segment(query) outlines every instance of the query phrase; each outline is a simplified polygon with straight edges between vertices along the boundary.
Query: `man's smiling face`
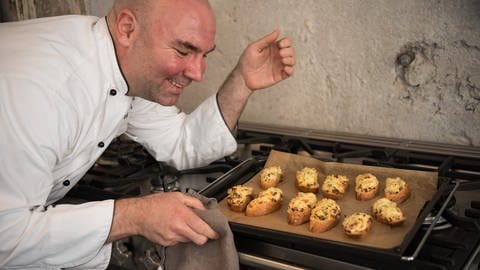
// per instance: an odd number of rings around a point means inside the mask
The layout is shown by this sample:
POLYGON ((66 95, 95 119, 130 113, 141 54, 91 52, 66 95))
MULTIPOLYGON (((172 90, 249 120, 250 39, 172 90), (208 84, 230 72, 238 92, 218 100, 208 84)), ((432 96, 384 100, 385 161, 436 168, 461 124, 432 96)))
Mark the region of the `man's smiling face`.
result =
POLYGON ((186 0, 184 1, 166 1, 154 7, 158 12, 153 11, 150 15, 150 21, 139 19, 141 23, 140 31, 129 52, 126 76, 130 87, 128 95, 139 97, 168 106, 174 105, 185 88, 193 81, 201 81, 206 68, 205 58, 207 54, 213 50, 216 30, 215 19, 209 5, 197 0, 186 0))

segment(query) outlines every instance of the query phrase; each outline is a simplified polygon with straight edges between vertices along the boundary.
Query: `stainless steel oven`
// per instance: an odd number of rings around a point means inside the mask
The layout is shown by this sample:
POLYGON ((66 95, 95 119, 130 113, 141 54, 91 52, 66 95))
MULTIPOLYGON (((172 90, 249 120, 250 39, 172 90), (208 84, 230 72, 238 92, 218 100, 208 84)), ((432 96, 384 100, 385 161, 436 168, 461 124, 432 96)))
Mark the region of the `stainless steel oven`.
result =
MULTIPOLYGON (((311 239, 234 223, 230 223, 243 269, 479 269, 480 259, 480 148, 346 134, 245 123, 240 123, 238 135, 238 150, 233 154, 204 167, 180 171, 155 161, 141 146, 124 138, 116 139, 78 185, 69 194, 67 199, 83 201, 132 196, 154 192, 183 191, 193 189, 207 196, 224 199, 228 188, 247 181, 262 169, 271 150, 311 156, 320 160, 415 170, 438 171, 438 191, 428 206, 428 215, 419 216, 419 227, 398 253, 346 245, 332 241, 315 241, 311 239)), ((131 237, 114 243, 111 269, 157 269, 160 260, 155 251, 155 245, 140 237, 131 237)))

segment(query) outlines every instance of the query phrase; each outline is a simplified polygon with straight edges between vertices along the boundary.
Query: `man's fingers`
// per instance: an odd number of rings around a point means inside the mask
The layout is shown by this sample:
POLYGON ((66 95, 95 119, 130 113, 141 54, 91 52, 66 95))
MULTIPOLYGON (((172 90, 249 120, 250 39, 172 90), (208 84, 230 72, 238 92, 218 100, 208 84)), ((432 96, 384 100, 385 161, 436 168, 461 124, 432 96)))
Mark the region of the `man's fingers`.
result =
MULTIPOLYGON (((210 239, 218 239, 219 235, 205 222, 197 215, 192 211, 190 211, 190 214, 186 221, 186 227, 183 233, 183 237, 189 239, 199 245, 206 243, 210 239)), ((202 210, 206 210, 203 204, 199 199, 189 196, 184 196, 183 201, 184 205, 190 208, 202 210)))
POLYGON ((216 232, 206 223, 194 213, 192 211, 192 218, 187 222, 187 226, 184 232, 184 236, 192 241, 198 245, 202 245, 206 243, 210 239, 218 239, 220 235, 216 232))
POLYGON ((292 43, 289 38, 284 38, 276 43, 279 49, 279 53, 281 57, 281 60, 280 60, 283 65, 283 69, 281 75, 283 80, 293 75, 294 71, 293 66, 295 65, 295 61, 294 50, 292 46, 292 43))
POLYGON ((180 242, 184 243, 193 242, 198 245, 202 245, 206 243, 210 239, 218 239, 219 235, 206 223, 190 209, 186 208, 188 212, 183 214, 184 219, 182 223, 178 223, 171 228, 171 233, 166 235, 158 235, 161 237, 160 244, 166 246, 171 246, 176 244, 180 242))
POLYGON ((293 46, 292 48, 292 43, 289 38, 285 38, 277 42, 277 46, 279 50, 279 53, 282 58, 288 62, 282 62, 285 64, 289 64, 293 65, 295 64, 294 60, 295 54, 293 46), (292 59, 287 59, 290 58, 292 59))
POLYGON ((275 42, 279 35, 279 31, 277 30, 276 30, 271 33, 263 37, 255 42, 256 47, 258 52, 261 52, 271 44, 274 42, 275 42))
POLYGON ((218 233, 213 230, 207 223, 197 216, 195 215, 196 218, 188 223, 189 227, 196 233, 203 236, 207 237, 209 239, 217 239, 220 237, 218 233))
POLYGON ((286 65, 287 66, 294 66, 295 62, 295 58, 290 56, 289 57, 285 57, 281 59, 282 64, 286 65))
POLYGON ((285 66, 283 69, 282 74, 282 78, 285 79, 292 76, 294 74, 294 70, 293 67, 289 66, 285 66))
POLYGON ((292 47, 292 43, 290 39, 286 37, 282 39, 277 42, 278 46, 280 49, 285 48, 287 48, 292 47))
POLYGON ((206 236, 202 234, 200 234, 196 232, 191 228, 190 228, 184 233, 186 233, 188 238, 193 242, 198 245, 202 245, 206 243, 207 242, 209 238, 206 236))
POLYGON ((203 204, 199 199, 189 196, 185 195, 183 199, 182 198, 184 205, 185 205, 191 208, 196 209, 205 210, 205 208, 203 204))

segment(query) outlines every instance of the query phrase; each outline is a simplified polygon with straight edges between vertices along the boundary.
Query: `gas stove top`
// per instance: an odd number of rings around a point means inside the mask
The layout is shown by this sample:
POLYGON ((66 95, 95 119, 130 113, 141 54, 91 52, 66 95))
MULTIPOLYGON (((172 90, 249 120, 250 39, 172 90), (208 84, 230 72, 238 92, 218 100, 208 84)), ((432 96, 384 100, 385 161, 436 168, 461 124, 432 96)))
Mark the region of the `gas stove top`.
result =
MULTIPOLYGON (((269 154, 272 149, 316 158, 320 160, 415 170, 437 171, 439 184, 438 202, 403 254, 396 256, 387 255, 383 256, 376 252, 355 249, 345 252, 342 246, 330 245, 319 246, 306 241, 295 243, 281 238, 273 232, 260 232, 231 224, 242 266, 276 269, 314 269, 318 268, 333 269, 380 269, 384 268, 403 269, 479 269, 480 251, 480 149, 476 148, 383 138, 251 124, 240 124, 238 136, 238 149, 234 154, 201 168, 180 171, 154 160, 143 147, 123 137, 117 138, 69 195, 68 198, 83 201, 117 198, 159 192, 196 190, 206 196, 224 199, 227 188, 247 181, 262 169, 269 154)), ((156 269, 160 263, 153 244, 140 237, 131 237, 114 243, 112 258, 112 267, 117 266, 127 269, 156 269)))

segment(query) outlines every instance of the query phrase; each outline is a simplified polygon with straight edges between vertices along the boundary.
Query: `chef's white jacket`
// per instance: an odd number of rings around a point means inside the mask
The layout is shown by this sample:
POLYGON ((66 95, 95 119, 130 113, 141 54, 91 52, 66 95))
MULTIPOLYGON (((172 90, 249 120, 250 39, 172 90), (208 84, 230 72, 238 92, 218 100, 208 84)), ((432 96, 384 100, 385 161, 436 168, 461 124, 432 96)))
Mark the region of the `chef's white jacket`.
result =
POLYGON ((62 16, 12 23, 0 23, 0 269, 54 269, 76 267, 80 269, 100 269, 108 267, 112 244, 104 244, 110 231, 114 204, 113 200, 99 201, 76 205, 50 205, 65 195, 79 180, 93 164, 115 137, 124 133, 144 145, 157 160, 167 162, 179 169, 203 165, 235 151, 236 143, 221 115, 215 96, 206 99, 195 111, 188 115, 173 106, 167 107, 138 98, 126 96, 127 86, 118 65, 111 37, 104 18, 81 16, 62 16))

